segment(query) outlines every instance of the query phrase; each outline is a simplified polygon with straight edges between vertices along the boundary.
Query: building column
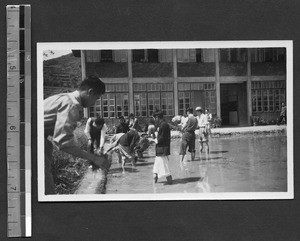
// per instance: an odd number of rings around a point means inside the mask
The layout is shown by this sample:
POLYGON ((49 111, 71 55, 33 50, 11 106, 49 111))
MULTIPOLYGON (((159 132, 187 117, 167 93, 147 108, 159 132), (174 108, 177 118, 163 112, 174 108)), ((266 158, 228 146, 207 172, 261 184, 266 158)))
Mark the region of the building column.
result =
MULTIPOLYGON (((83 50, 79 51, 81 52, 81 66, 82 78, 82 82, 86 77, 86 62, 85 51, 83 50)), ((87 118, 89 117, 88 110, 89 109, 85 108, 83 110, 84 117, 87 118)))
POLYGON ((221 118, 221 108, 220 87, 220 77, 219 60, 219 49, 214 49, 215 61, 215 73, 216 83, 215 81, 216 87, 216 95, 217 113, 217 117, 220 118, 221 118))
POLYGON ((134 102, 133 85, 133 81, 132 64, 132 50, 128 50, 127 53, 128 71, 128 77, 129 95, 129 111, 130 113, 134 113, 134 102))
POLYGON ((249 127, 251 125, 252 107, 252 101, 251 84, 251 53, 250 49, 247 49, 247 118, 249 127))
POLYGON ((179 113, 178 98, 178 82, 177 65, 177 53, 176 49, 173 49, 173 79, 174 77, 173 85, 173 89, 174 103, 174 107, 175 115, 176 117, 179 113))

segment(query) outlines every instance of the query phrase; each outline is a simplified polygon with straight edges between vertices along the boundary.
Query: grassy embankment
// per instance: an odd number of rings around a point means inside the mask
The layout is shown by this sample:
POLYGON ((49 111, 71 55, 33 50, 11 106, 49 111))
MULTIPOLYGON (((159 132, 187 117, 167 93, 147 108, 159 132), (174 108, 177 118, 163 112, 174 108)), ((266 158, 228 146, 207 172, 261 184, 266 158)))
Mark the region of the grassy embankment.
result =
MULTIPOLYGON (((73 157, 73 156, 58 150, 58 148, 54 147, 53 156, 53 164, 52 169, 57 193, 62 194, 73 194, 76 190, 87 169, 89 166, 89 162, 83 159, 73 157)), ((84 124, 79 124, 78 128, 74 131, 75 140, 76 144, 82 148, 82 149, 87 150, 87 139, 84 133, 84 124)))

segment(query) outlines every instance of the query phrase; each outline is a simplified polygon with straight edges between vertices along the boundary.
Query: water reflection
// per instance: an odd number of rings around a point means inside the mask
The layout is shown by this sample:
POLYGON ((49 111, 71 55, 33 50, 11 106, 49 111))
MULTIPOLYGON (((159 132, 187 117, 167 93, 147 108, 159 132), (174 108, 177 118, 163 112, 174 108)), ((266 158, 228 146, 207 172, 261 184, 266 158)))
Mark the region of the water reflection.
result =
POLYGON ((204 158, 201 154, 200 157, 199 172, 199 176, 200 178, 197 184, 197 188, 199 189, 199 192, 207 193, 211 192, 211 188, 209 182, 208 172, 209 166, 210 157, 208 153, 205 153, 204 156, 204 158))

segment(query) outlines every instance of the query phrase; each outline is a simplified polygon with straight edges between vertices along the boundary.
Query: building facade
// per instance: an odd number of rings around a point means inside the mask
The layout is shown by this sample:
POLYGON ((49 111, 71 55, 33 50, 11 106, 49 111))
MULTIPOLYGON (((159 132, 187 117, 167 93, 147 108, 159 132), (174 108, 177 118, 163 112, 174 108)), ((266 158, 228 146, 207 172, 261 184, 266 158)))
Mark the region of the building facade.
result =
POLYGON ((204 109, 208 109, 214 116, 222 119, 222 125, 246 126, 251 124, 251 116, 258 116, 268 120, 274 120, 279 116, 281 102, 285 102, 286 96, 286 48, 235 48, 231 49, 149 49, 127 50, 91 50, 73 51, 74 55, 81 58, 82 77, 97 75, 105 82, 108 91, 97 101, 95 105, 85 112, 85 116, 101 116, 108 120, 112 120, 121 115, 126 117, 132 112, 138 117, 150 117, 156 109, 162 110, 167 117, 171 117, 184 113, 186 108, 200 106, 204 109))

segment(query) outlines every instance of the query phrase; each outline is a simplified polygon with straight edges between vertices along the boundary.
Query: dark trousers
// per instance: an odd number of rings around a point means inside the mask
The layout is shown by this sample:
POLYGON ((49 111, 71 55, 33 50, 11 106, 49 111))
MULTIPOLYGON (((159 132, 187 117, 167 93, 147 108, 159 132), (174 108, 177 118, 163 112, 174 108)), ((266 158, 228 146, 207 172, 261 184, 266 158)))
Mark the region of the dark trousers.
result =
POLYGON ((99 148, 100 144, 99 142, 99 138, 96 139, 92 138, 91 140, 91 144, 92 145, 88 146, 88 151, 93 154, 94 154, 94 149, 97 148, 95 149, 99 148))

